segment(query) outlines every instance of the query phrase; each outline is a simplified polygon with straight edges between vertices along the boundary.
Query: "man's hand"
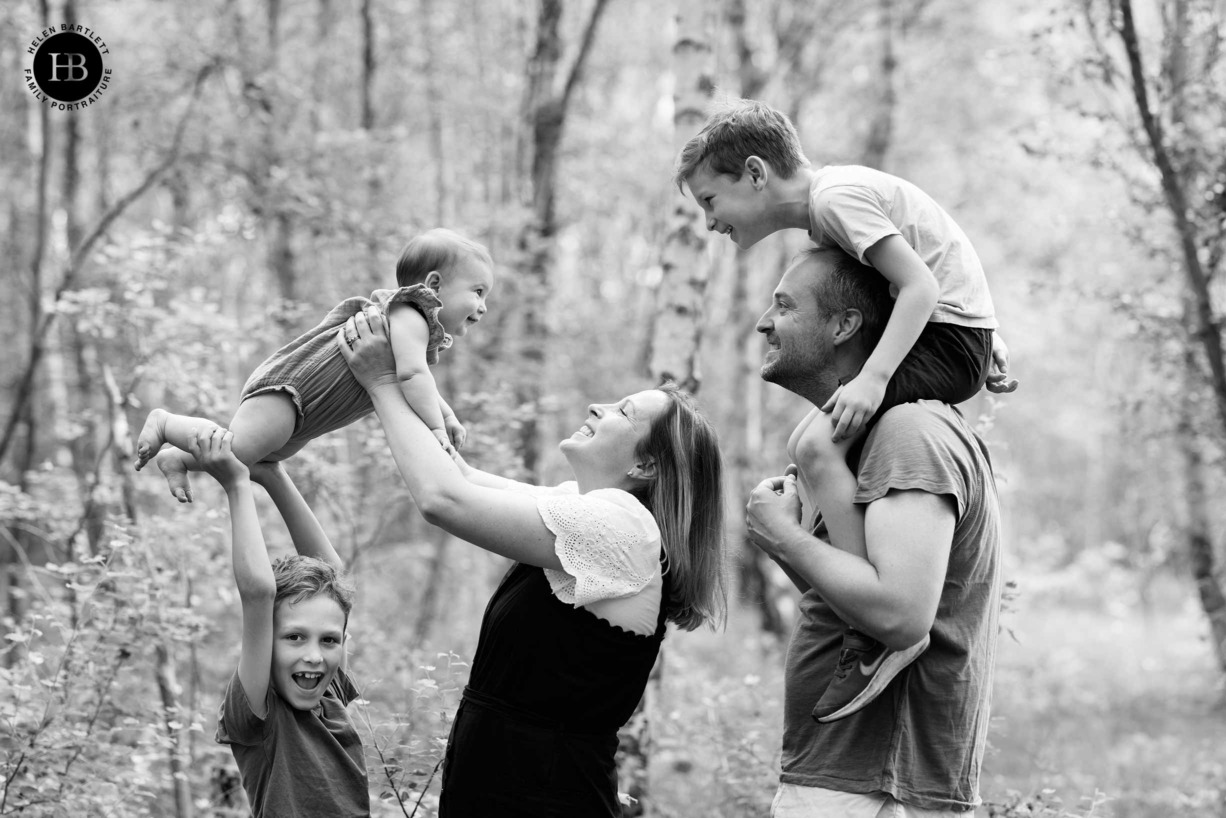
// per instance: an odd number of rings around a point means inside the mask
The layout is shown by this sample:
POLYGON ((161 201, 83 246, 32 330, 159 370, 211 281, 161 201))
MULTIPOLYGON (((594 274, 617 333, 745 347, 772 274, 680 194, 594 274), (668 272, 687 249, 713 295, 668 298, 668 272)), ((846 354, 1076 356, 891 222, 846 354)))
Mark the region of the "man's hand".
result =
POLYGON ((465 443, 467 434, 466 429, 453 414, 444 418, 445 429, 455 450, 461 449, 465 443))
POLYGON ((994 331, 992 338, 992 367, 987 377, 985 385, 988 391, 995 393, 1010 393, 1016 390, 1019 384, 1017 379, 1008 378, 1009 353, 1008 349, 1000 334, 994 331))
POLYGON ((193 429, 188 438, 188 450, 195 458, 201 469, 212 476, 226 489, 248 478, 249 473, 248 468, 233 454, 231 448, 233 433, 220 427, 214 427, 205 430, 193 429))
POLYGON ((856 437, 872 417, 882 403, 888 380, 866 372, 862 373, 839 387, 826 403, 821 408, 822 412, 831 412, 831 421, 835 428, 831 439, 836 442, 856 437))
POLYGON ((746 519, 747 533, 751 542, 770 556, 779 556, 780 547, 787 538, 803 531, 800 525, 802 508, 796 484, 795 466, 789 466, 788 474, 765 479, 752 491, 746 509, 746 519))

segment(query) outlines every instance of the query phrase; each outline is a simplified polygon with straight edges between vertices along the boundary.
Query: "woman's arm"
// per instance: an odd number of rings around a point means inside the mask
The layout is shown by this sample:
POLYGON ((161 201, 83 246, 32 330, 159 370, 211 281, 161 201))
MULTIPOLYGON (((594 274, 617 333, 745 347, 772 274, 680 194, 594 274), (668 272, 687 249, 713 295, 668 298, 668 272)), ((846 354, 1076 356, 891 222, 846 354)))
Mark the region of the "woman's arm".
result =
POLYGON ((400 389, 388 339, 381 319, 368 322, 365 314, 357 314, 337 333, 341 352, 359 382, 368 391, 385 431, 391 453, 425 520, 486 550, 529 564, 558 570, 562 568, 554 549, 554 537, 540 517, 534 497, 477 484, 466 478, 450 455, 441 448, 420 417, 412 410, 400 389), (345 336, 355 339, 346 344, 345 336))

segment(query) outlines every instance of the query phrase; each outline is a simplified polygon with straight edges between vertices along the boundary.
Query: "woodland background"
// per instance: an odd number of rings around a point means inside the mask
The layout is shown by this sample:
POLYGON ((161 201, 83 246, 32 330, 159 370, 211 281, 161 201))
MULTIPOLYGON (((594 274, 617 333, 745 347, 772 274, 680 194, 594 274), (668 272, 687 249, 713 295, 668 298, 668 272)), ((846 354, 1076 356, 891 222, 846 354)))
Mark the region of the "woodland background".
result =
MULTIPOLYGON (((389 284, 397 251, 415 232, 443 224, 489 245, 500 271, 488 318, 437 369, 441 387, 470 428, 469 459, 487 469, 546 482, 566 477, 554 443, 580 424, 587 401, 612 399, 670 375, 694 388, 722 434, 728 468, 736 597, 725 633, 671 634, 643 710, 626 731, 623 788, 640 798, 628 816, 766 816, 778 770, 782 654, 795 600, 785 581, 742 544, 741 511, 749 486, 785 467, 784 439, 805 407, 756 376, 764 345, 752 328, 801 233, 774 237, 745 253, 706 234, 695 207, 669 183, 676 147, 697 130, 713 92, 762 98, 792 115, 814 163, 865 162, 916 181, 957 217, 983 256, 1021 390, 998 401, 984 395, 964 407, 991 444, 1005 513, 1008 596, 981 815, 1226 816, 1226 605, 1222 598, 1226 404, 1221 315, 1226 222, 1226 4, 1219 0, 784 0, 656 3, 645 0, 300 0, 68 0, 0 3, 0 313, 6 351, 0 363, 0 514, 4 644, 0 672, 0 815, 245 815, 228 751, 212 742, 219 691, 237 658, 239 628, 222 494, 198 478, 195 504, 176 506, 157 474, 131 471, 133 434, 152 405, 226 420, 249 369, 339 299, 389 284), (70 114, 43 108, 23 86, 28 44, 42 27, 82 22, 104 37, 114 78, 98 103, 70 114)), ((434 815, 437 765, 484 603, 506 564, 423 524, 389 458, 376 422, 366 421, 314 443, 289 466, 359 581, 351 666, 367 686, 362 714, 376 815, 434 815)), ((279 520, 264 506, 271 548, 289 547, 279 520)))

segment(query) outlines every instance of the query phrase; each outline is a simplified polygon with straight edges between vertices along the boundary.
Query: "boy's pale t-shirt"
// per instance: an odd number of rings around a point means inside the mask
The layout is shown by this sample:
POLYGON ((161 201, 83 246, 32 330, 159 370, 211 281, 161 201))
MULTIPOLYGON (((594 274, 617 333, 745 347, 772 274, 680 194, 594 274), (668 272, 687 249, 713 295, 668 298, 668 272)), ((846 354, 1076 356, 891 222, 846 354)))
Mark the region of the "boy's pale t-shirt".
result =
MULTIPOLYGON (((812 241, 819 246, 837 246, 869 265, 864 253, 886 236, 901 235, 932 271, 940 287, 938 301, 930 321, 986 329, 996 329, 998 325, 982 263, 964 232, 943 208, 917 186, 898 177, 860 165, 826 166, 815 171, 810 187, 809 206, 812 241)), ((891 294, 896 297, 898 291, 891 285, 891 294)))
POLYGON ((929 810, 969 810, 978 804, 979 777, 986 742, 1001 593, 999 505, 987 449, 956 409, 937 401, 918 401, 888 409, 866 440, 858 471, 855 503, 869 504, 893 490, 918 490, 950 497, 956 505, 956 521, 946 574, 928 649, 897 676, 873 703, 850 717, 824 725, 814 721, 810 712, 835 673, 845 625, 813 589, 803 596, 785 660, 785 706, 780 782, 863 794, 883 792, 908 805, 929 810))
POLYGON ((253 713, 236 670, 229 681, 220 710, 216 741, 231 746, 255 818, 313 818, 317 816, 352 818, 371 815, 363 745, 345 707, 359 695, 349 676, 341 670, 336 675, 316 710, 293 709, 269 684, 264 720, 253 713))

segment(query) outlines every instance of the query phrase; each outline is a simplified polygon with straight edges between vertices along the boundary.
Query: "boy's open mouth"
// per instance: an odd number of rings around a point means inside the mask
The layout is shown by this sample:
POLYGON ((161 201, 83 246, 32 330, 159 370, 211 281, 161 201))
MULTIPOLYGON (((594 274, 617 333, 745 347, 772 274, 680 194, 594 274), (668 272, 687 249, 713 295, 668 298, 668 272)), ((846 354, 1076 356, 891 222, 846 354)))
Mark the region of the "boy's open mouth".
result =
POLYGON ((302 672, 292 674, 292 678, 297 686, 306 690, 313 690, 318 686, 323 674, 316 672, 302 672))

